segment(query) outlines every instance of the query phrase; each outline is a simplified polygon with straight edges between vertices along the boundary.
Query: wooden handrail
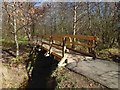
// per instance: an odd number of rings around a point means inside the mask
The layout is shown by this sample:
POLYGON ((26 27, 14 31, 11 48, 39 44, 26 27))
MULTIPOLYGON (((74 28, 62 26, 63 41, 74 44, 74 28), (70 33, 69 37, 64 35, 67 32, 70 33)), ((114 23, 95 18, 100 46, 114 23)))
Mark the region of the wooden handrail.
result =
POLYGON ((96 37, 94 36, 88 36, 76 35, 68 35, 65 37, 69 37, 73 39, 73 38, 85 40, 96 40, 96 37))
MULTIPOLYGON (((94 53, 95 55, 95 51, 94 51, 96 46, 95 42, 96 44, 96 39, 98 39, 94 36, 90 36, 76 35, 50 35, 52 36, 48 35, 38 35, 36 36, 41 38, 41 43, 44 44, 50 45, 50 50, 52 46, 53 47, 57 48, 58 45, 60 47, 57 49, 61 49, 62 51, 62 56, 64 57, 65 52, 66 48, 66 45, 69 44, 74 45, 72 44, 76 45, 79 45, 85 47, 87 47, 89 51, 89 53, 93 53, 92 54, 94 53), (73 43, 73 39, 81 40, 85 40, 89 42, 87 43, 80 43, 82 42, 79 43, 74 41, 73 43), (43 40, 46 40, 46 38, 48 42, 44 42, 43 40), (61 44, 56 43, 58 42, 61 44), (60 48, 61 47, 63 48, 60 48)), ((72 47, 71 50, 74 50, 72 47)))
POLYGON ((95 46, 88 45, 83 43, 71 42, 67 42, 67 44, 73 44, 82 46, 90 48, 94 48, 95 46))
POLYGON ((35 36, 42 37, 40 36, 48 37, 52 36, 53 37, 68 37, 81 39, 94 40, 97 38, 94 36, 90 36, 78 35, 37 35, 35 36))

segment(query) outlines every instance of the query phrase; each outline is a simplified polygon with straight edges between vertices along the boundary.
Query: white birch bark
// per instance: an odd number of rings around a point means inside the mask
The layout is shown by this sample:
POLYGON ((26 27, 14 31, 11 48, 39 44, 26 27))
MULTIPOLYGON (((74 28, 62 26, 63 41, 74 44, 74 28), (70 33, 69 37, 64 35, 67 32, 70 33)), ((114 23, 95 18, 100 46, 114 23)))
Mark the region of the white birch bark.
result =
POLYGON ((14 18, 13 23, 14 27, 13 25, 14 31, 14 37, 16 45, 16 59, 19 55, 19 46, 18 41, 17 28, 16 15, 15 11, 16 13, 15 5, 15 0, 14 2, 13 9, 14 7, 13 16, 14 14, 13 18, 14 16, 13 20, 14 18))
POLYGON ((76 33, 77 20, 77 6, 75 1, 74 11, 74 15, 73 18, 74 16, 73 20, 74 18, 73 23, 73 35, 77 34, 76 33))
MULTIPOLYGON (((77 21, 77 6, 75 1, 74 9, 73 22, 73 35, 76 35, 77 21)), ((76 45, 72 44, 72 48, 75 48, 75 46, 76 45)), ((75 42, 75 38, 74 37, 72 42, 74 43, 75 42)))

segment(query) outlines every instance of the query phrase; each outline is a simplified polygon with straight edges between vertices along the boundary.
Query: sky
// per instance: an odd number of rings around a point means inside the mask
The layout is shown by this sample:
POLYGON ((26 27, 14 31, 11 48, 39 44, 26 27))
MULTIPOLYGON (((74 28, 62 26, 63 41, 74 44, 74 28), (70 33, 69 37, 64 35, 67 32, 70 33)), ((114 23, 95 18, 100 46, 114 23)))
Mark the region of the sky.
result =
POLYGON ((31 1, 40 2, 119 2, 120 0, 33 0, 31 1))
MULTIPOLYGON (((17 3, 18 1, 21 2, 119 2, 120 0, 15 0, 17 3)), ((0 0, 0 2, 5 1, 5 2, 14 1, 14 0, 0 0)))

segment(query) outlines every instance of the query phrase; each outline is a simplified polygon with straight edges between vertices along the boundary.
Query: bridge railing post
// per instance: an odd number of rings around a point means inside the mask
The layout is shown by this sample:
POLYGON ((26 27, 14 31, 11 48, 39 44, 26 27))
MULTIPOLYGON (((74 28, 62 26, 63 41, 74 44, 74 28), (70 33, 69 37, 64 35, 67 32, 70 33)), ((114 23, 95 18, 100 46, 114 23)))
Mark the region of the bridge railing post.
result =
POLYGON ((39 42, 38 35, 36 35, 36 44, 40 43, 39 42))
POLYGON ((62 57, 66 56, 65 55, 66 47, 66 37, 63 37, 63 41, 62 50, 62 57))
POLYGON ((62 58, 60 62, 58 63, 58 67, 65 66, 66 65, 65 60, 67 59, 67 55, 65 55, 66 49, 66 37, 63 37, 62 40, 63 40, 62 43, 63 41, 62 46, 62 58))
MULTIPOLYGON (((88 45, 92 46, 92 41, 90 40, 88 40, 88 45)), ((92 49, 93 48, 88 47, 88 52, 91 53, 92 49)))
POLYGON ((93 46, 95 47, 90 48, 89 46, 88 48, 88 52, 91 53, 93 58, 96 58, 95 50, 96 42, 95 40, 90 40, 89 42, 88 40, 88 45, 93 46))
POLYGON ((53 42, 52 36, 50 36, 49 43, 50 48, 49 49, 49 55, 51 52, 51 50, 53 42))
POLYGON ((41 48, 43 43, 42 44, 43 35, 42 37, 41 35, 41 41, 40 39, 41 45, 40 44, 41 48))
POLYGON ((96 40, 92 40, 94 41, 92 42, 94 46, 92 49, 92 52, 91 50, 94 60, 96 57, 96 53, 95 49, 97 45, 97 44, 96 40))

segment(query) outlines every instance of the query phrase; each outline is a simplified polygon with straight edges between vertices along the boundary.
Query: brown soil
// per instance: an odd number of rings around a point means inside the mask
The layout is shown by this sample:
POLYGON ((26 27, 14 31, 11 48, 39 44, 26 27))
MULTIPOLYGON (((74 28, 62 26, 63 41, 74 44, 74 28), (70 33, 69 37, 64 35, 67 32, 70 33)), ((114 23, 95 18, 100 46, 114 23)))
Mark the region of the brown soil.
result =
POLYGON ((19 88, 22 84, 24 82, 28 80, 26 69, 25 65, 25 61, 27 58, 28 53, 26 54, 25 55, 26 50, 24 53, 25 48, 24 48, 20 50, 20 54, 21 54, 19 59, 18 60, 14 57, 15 53, 15 49, 14 46, 8 49, 8 47, 4 47, 1 49, 5 48, 6 49, 2 50, 2 60, 1 58, 2 64, 0 66, 0 73, 2 73, 2 80, 0 81, 2 84, 2 88, 19 88), (11 55, 12 54, 14 55, 11 55))

